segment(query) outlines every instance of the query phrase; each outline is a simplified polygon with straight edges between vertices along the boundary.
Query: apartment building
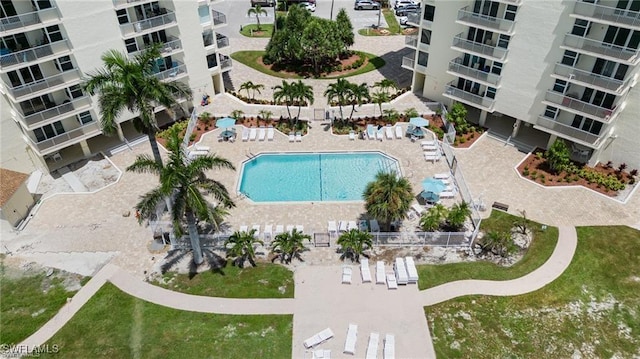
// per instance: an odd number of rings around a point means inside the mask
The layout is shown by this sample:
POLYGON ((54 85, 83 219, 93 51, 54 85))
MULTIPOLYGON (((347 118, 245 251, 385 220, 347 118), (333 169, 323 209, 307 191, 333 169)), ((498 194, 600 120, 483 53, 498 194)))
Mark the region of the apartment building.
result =
POLYGON ((2 95, 2 148, 3 166, 6 158, 28 155, 35 167, 48 172, 123 143, 139 135, 132 125, 133 113, 125 113, 119 118, 117 136, 105 137, 100 128, 98 100, 82 91, 80 84, 88 74, 103 66, 101 56, 106 50, 115 49, 133 57, 151 43, 162 43, 162 56, 154 65, 155 75, 162 80, 175 80, 185 82, 194 92, 193 102, 182 99, 179 107, 173 109, 157 108, 156 115, 160 123, 172 122, 182 112, 186 113, 206 94, 211 95, 225 91, 222 74, 231 69, 231 59, 219 53, 219 49, 230 45, 228 38, 217 31, 226 25, 226 16, 215 9, 218 1, 116 0, 69 1, 65 0, 1 0, 0 5, 0 91, 2 95))
POLYGON ((640 167, 640 148, 634 138, 640 129, 640 89, 632 87, 637 83, 640 65, 640 0, 475 0, 464 1, 442 0, 423 0, 421 13, 408 19, 419 28, 418 34, 406 37, 406 45, 416 51, 403 59, 402 66, 413 71, 413 91, 431 99, 450 104, 454 101, 464 103, 481 125, 491 128, 502 128, 513 141, 521 140, 546 148, 558 138, 565 139, 572 150, 572 158, 593 164, 602 161, 626 162, 631 166, 640 167))

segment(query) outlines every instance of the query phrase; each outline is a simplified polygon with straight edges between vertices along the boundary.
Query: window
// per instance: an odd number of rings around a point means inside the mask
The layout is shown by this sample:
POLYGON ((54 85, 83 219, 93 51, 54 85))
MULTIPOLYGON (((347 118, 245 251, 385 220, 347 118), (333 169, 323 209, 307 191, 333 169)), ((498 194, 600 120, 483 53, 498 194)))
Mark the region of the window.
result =
POLYGON ((567 82, 562 80, 556 79, 553 87, 553 91, 558 92, 564 94, 567 89, 568 89, 567 82))
POLYGON ((486 93, 486 97, 493 99, 495 99, 496 92, 496 88, 491 87, 487 87, 486 93))
POLYGON ((119 24, 124 24, 129 23, 129 19, 127 13, 128 12, 124 9, 120 10, 117 10, 116 13, 118 20, 119 24))
POLYGON ((212 30, 209 30, 202 33, 202 37, 204 46, 207 47, 213 45, 214 41, 212 40, 214 39, 212 30))
POLYGON ((555 107, 549 106, 547 106, 544 113, 544 117, 550 118, 555 120, 557 115, 559 111, 559 109, 555 107))
POLYGON ((80 86, 81 85, 74 85, 66 89, 67 93, 67 94, 71 99, 75 99, 83 96, 84 95, 80 86))
POLYGON ((418 59, 417 63, 422 66, 427 67, 429 55, 430 54, 420 51, 418 55, 418 59))
POLYGON ((573 127, 597 135, 599 135, 603 125, 601 122, 595 121, 589 118, 585 118, 580 115, 575 115, 574 119, 571 125, 573 127))
POLYGON ((127 52, 127 53, 131 53, 135 52, 139 50, 135 39, 128 39, 126 40, 125 41, 125 45, 127 52))
POLYGON ((515 21, 515 18, 517 10, 517 6, 513 5, 507 5, 507 9, 506 7, 504 18, 508 20, 515 21))
POLYGON ((17 87, 26 84, 30 84, 38 81, 44 78, 38 65, 33 65, 18 70, 9 72, 8 75, 9 78, 13 87, 17 87))
POLYGON ((20 102, 20 106, 23 114, 26 116, 57 106, 50 98, 48 94, 20 102))
POLYGON ((503 64, 499 62, 493 62, 493 65, 491 69, 491 73, 498 75, 502 74, 501 73, 503 64))
POLYGON ((62 56, 54 61, 54 64, 57 69, 64 72, 64 71, 68 71, 73 69, 74 67, 72 62, 70 58, 70 56, 62 56))
POLYGON ((502 34, 500 34, 499 37, 497 46, 503 48, 508 48, 508 45, 510 40, 510 36, 502 34))
POLYGON ((38 10, 48 9, 53 7, 50 1, 48 0, 38 0, 36 1, 32 1, 32 4, 34 4, 38 10))
POLYGON ((60 121, 58 121, 51 124, 46 125, 40 128, 38 128, 33 131, 35 135, 38 143, 45 140, 52 138, 65 133, 65 129, 60 121))
POLYGON ((217 56, 214 52, 214 54, 207 55, 206 58, 208 66, 210 69, 215 67, 218 66, 217 61, 217 56))
POLYGON ((430 5, 425 5, 425 9, 423 17, 423 19, 428 21, 432 22, 434 21, 435 11, 435 7, 430 5))
POLYGON ((50 43, 59 41, 63 40, 63 36, 57 24, 52 26, 46 27, 46 35, 50 43))
POLYGON ((93 119, 90 112, 88 111, 84 112, 83 112, 77 115, 77 118, 80 124, 83 125, 89 123, 93 121, 93 119))
POLYGON ((565 50, 561 63, 572 67, 577 63, 578 59, 578 53, 572 51, 566 50, 565 50))
POLYGON ((422 29, 421 36, 421 43, 430 45, 431 36, 432 32, 430 31, 432 30, 422 29))
POLYGON ((576 19, 571 34, 576 35, 582 37, 584 37, 588 35, 590 28, 590 22, 586 20, 580 19, 576 19))

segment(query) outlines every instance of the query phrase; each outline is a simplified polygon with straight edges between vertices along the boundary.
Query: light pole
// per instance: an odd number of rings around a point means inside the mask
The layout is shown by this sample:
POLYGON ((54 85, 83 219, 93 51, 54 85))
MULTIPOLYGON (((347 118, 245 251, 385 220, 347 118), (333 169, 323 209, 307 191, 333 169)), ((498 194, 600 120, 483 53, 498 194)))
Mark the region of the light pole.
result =
POLYGON ((332 20, 332 17, 334 5, 334 0, 332 0, 331 4, 330 15, 330 20, 332 20))

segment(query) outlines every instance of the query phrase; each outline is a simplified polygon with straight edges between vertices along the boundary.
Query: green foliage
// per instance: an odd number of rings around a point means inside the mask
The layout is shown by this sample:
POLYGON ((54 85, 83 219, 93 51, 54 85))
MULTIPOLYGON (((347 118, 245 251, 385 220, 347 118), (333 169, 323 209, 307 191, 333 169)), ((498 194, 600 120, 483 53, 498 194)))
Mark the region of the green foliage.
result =
POLYGON ((365 202, 365 209, 371 216, 386 225, 387 231, 390 227, 391 222, 395 221, 402 220, 409 209, 410 205, 413 200, 413 191, 410 181, 404 177, 399 177, 394 173, 378 172, 374 181, 367 184, 363 195, 365 202))
POLYGON ((188 120, 182 120, 184 121, 180 121, 176 122, 168 128, 164 130, 157 133, 156 136, 163 139, 167 140, 172 132, 176 131, 183 136, 186 129, 188 126, 188 120))
POLYGON ((353 27, 345 9, 341 8, 338 13, 336 17, 336 29, 339 40, 340 39, 344 46, 343 54, 348 53, 348 48, 354 45, 354 36, 353 27))
POLYGON ((230 115, 230 117, 235 119, 238 120, 244 115, 244 111, 240 110, 233 110, 230 115))
POLYGON ((393 125, 399 120, 400 116, 399 112, 394 108, 389 108, 391 109, 387 109, 383 110, 384 115, 389 123, 393 125))
POLYGON ((372 236, 370 233, 361 231, 357 229, 351 229, 351 230, 342 234, 338 239, 336 243, 341 246, 341 253, 340 259, 343 260, 347 258, 354 262, 359 262, 360 255, 364 255, 364 251, 373 247, 372 236))
POLYGON ((552 146, 545 152, 545 158, 548 165, 551 170, 555 173, 557 173, 566 169, 570 162, 570 152, 566 145, 564 141, 560 139, 556 139, 552 146))
POLYGON ((419 115, 419 113, 415 108, 411 107, 405 111, 405 117, 409 118, 418 117, 419 115))
POLYGON ((256 267, 254 246, 260 245, 264 245, 264 242, 255 237, 256 229, 252 229, 248 232, 244 231, 236 231, 225 241, 224 246, 226 249, 226 254, 227 258, 233 258, 233 264, 243 269, 245 261, 247 261, 254 267, 256 267))
POLYGON ((502 232, 490 231, 483 237, 480 246, 483 250, 498 255, 502 257, 507 257, 516 251, 518 247, 515 244, 510 234, 506 232, 502 232))
POLYGON ((329 103, 331 104, 335 103, 339 106, 340 120, 344 120, 343 110, 343 106, 349 105, 351 102, 351 97, 352 89, 354 84, 343 78, 339 78, 336 82, 328 85, 323 95, 326 96, 329 103))
POLYGON ((270 122, 272 118, 273 114, 273 112, 268 110, 260 110, 259 112, 259 116, 264 120, 267 122, 270 122))
POLYGON ((272 252, 276 255, 272 258, 272 262, 279 259, 281 263, 290 264, 294 258, 303 261, 301 253, 308 250, 304 245, 305 240, 311 241, 311 236, 293 229, 291 232, 285 232, 277 235, 271 245, 272 252))
POLYGON ((448 210, 441 204, 437 204, 429 209, 421 218, 420 221, 420 226, 423 231, 428 232, 432 232, 438 230, 447 216, 448 210))
POLYGON ((262 9, 261 5, 255 5, 255 7, 250 8, 247 12, 247 16, 250 16, 255 15, 255 16, 257 23, 257 31, 261 31, 260 15, 265 15, 266 17, 267 13, 266 10, 262 9))
POLYGON ((470 123, 466 119, 468 112, 466 108, 462 103, 457 102, 452 105, 450 110, 447 114, 447 120, 452 123, 455 128, 457 133, 462 134, 466 134, 472 131, 473 128, 470 123))
POLYGON ((274 28, 274 24, 261 24, 259 31, 257 25, 258 24, 246 24, 241 26, 242 28, 240 32, 243 36, 247 37, 256 38, 269 38, 273 36, 274 28))
POLYGON ((467 202, 463 201, 463 202, 456 204, 448 211, 446 220, 448 224, 453 231, 458 231, 462 229, 467 217, 470 217, 471 213, 471 210, 467 202))

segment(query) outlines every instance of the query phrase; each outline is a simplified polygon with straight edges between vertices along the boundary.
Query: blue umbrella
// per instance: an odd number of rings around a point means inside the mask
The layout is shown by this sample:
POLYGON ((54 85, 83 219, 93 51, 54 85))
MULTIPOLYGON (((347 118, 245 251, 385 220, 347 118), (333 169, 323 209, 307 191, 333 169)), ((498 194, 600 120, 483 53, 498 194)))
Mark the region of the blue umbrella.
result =
POLYGON ((439 195, 433 192, 429 191, 422 191, 420 195, 425 201, 433 203, 436 202, 438 202, 440 198, 439 195))
POLYGON ((219 128, 227 128, 231 127, 235 125, 236 121, 234 118, 226 117, 216 121, 216 127, 219 128))
POLYGON ((425 192, 431 192, 437 195, 438 194, 443 191, 446 187, 446 185, 441 180, 433 178, 426 178, 422 183, 423 188, 425 192))
POLYGON ((428 120, 421 117, 414 117, 410 119, 410 123, 416 126, 421 127, 425 127, 429 126, 429 122, 428 120))

